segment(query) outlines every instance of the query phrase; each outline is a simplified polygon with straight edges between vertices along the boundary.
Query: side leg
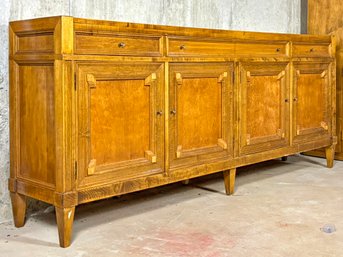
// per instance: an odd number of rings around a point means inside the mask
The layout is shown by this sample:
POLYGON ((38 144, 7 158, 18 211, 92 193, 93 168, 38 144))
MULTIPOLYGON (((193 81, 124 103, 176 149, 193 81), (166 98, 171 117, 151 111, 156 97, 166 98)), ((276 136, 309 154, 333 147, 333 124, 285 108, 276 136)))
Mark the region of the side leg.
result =
POLYGON ((58 229, 60 246, 64 248, 70 246, 71 242, 72 231, 73 221, 74 219, 75 207, 68 208, 64 208, 58 207, 55 206, 56 218, 58 229))
POLYGON ((227 170, 223 172, 224 177, 224 181, 226 193, 228 195, 230 195, 234 193, 235 180, 236 172, 236 168, 228 170, 227 170))
POLYGON ((282 157, 281 158, 282 161, 287 161, 288 156, 287 158, 287 156, 284 156, 282 157))
POLYGON ((327 163, 327 167, 330 168, 334 167, 333 166, 335 153, 335 145, 331 145, 331 146, 326 147, 325 151, 327 163))
POLYGON ((12 207, 13 216, 15 227, 19 227, 17 228, 24 226, 25 222, 26 206, 26 196, 22 195, 18 193, 10 192, 12 207))

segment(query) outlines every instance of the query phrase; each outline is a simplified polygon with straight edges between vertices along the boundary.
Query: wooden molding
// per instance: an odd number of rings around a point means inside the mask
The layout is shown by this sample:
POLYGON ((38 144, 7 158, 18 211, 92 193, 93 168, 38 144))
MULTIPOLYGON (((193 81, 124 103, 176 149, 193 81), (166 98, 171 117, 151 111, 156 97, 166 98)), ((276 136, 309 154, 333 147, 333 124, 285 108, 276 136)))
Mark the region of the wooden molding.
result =
POLYGON ((87 74, 86 77, 87 82, 90 88, 96 88, 96 80, 93 74, 87 74))
POLYGON ((156 163, 157 161, 157 157, 152 151, 148 150, 146 151, 145 152, 145 158, 147 159, 152 163, 156 163))
POLYGON ((177 147, 176 153, 176 157, 179 158, 181 157, 182 147, 183 146, 179 145, 177 147))
POLYGON ((226 149, 228 148, 228 146, 225 140, 221 138, 218 139, 218 144, 221 148, 226 149))
POLYGON ((96 165, 96 161, 97 160, 93 159, 89 162, 88 169, 87 168, 88 172, 87 174, 89 175, 93 175, 95 173, 96 165))
POLYGON ((145 84, 146 86, 150 86, 153 82, 155 82, 157 77, 156 74, 157 73, 151 73, 145 80, 145 84))

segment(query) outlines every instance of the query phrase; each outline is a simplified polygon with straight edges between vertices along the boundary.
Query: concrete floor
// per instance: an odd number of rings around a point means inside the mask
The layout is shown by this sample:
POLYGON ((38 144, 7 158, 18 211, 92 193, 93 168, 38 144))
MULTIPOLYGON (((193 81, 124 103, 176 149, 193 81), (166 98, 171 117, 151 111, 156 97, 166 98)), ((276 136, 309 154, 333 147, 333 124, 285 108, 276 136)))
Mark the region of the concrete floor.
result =
POLYGON ((324 159, 301 156, 292 156, 285 162, 276 160, 238 169, 235 196, 225 196, 222 177, 218 174, 193 180, 186 186, 179 183, 81 206, 77 208, 74 226, 73 242, 71 247, 66 249, 59 248, 53 208, 49 208, 43 213, 29 217, 24 228, 17 229, 10 223, 0 225, 0 257, 15 256, 70 256, 75 257, 98 256, 164 256, 185 256, 208 257, 231 256, 276 257, 280 256, 323 257, 343 256, 343 162, 336 162, 333 169, 326 169, 324 159), (337 231, 325 234, 321 229, 327 224, 334 225, 337 231))

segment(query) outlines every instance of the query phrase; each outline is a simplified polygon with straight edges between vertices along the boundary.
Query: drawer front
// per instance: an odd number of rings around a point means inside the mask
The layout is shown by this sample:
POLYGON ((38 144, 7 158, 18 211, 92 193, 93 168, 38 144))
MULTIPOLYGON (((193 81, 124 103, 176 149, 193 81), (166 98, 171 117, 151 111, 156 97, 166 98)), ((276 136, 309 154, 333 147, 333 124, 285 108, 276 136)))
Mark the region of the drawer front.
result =
POLYGON ((319 45, 307 44, 293 44, 293 56, 298 57, 330 57, 330 49, 328 44, 319 45))
POLYGON ((76 54, 107 55, 116 55, 139 56, 161 56, 162 52, 162 42, 161 37, 155 36, 120 36, 102 35, 98 35, 76 34, 75 52, 76 54))
POLYGON ((196 41, 177 39, 168 39, 168 56, 225 56, 229 55, 246 56, 278 56, 276 57, 286 56, 287 52, 287 47, 286 43, 275 44, 259 43, 251 43, 229 42, 207 41, 196 41))

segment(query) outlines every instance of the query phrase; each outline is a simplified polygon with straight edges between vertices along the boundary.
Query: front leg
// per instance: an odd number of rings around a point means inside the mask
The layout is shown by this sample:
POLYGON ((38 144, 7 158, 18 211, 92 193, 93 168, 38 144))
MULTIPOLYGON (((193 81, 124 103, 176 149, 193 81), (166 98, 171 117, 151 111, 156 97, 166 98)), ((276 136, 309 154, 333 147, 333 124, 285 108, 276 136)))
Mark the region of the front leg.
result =
POLYGON ((223 172, 224 177, 224 181, 226 193, 228 195, 230 195, 234 193, 235 180, 236 172, 236 168, 232 168, 234 169, 227 170, 223 172))
POLYGON ((72 229, 74 219, 75 207, 68 208, 56 207, 55 205, 56 219, 58 227, 59 238, 60 246, 64 248, 70 246, 71 243, 72 229))
POLYGON ((10 197, 11 199, 13 216, 15 227, 19 227, 17 228, 24 226, 25 222, 26 206, 26 196, 23 195, 15 192, 10 192, 10 197))
POLYGON ((334 143, 333 145, 326 147, 325 150, 326 158, 327 162, 327 166, 328 168, 332 168, 333 166, 335 154, 335 146, 336 146, 334 143))

